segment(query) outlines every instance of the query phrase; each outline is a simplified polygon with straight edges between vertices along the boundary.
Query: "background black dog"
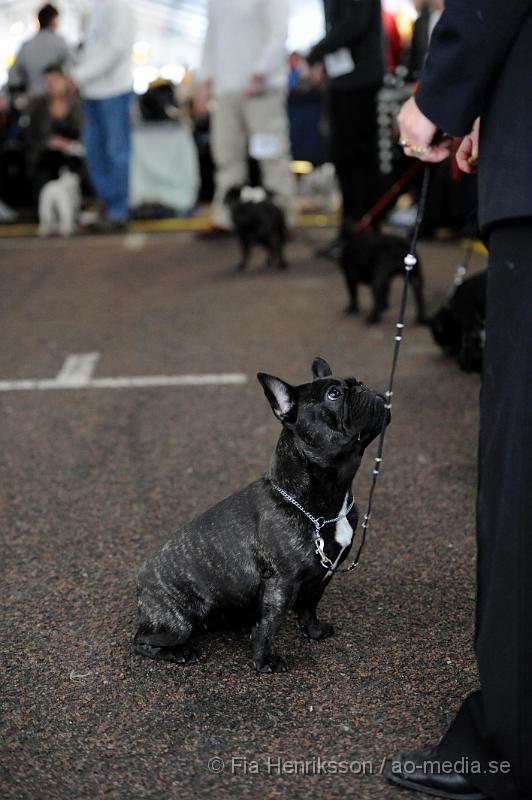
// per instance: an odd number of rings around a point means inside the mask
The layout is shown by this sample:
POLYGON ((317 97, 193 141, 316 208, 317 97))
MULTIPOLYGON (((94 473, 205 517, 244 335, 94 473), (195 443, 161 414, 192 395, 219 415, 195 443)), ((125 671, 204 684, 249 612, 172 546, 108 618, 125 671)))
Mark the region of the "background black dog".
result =
MULTIPOLYGON (((359 284, 364 284, 371 287, 373 298, 373 307, 366 319, 369 324, 379 323, 383 311, 389 307, 389 294, 392 279, 398 275, 404 275, 404 258, 409 252, 408 243, 400 237, 378 233, 368 228, 359 232, 350 231, 343 246, 340 262, 349 294, 349 304, 345 312, 355 314, 359 312, 358 291, 359 284)), ((410 280, 413 289, 417 307, 416 321, 421 324, 426 323, 426 318, 421 261, 417 255, 418 261, 411 273, 410 280)))
POLYGON ((481 371, 485 336, 487 271, 483 271, 464 280, 452 293, 441 308, 430 318, 429 323, 434 340, 449 355, 457 358, 460 366, 465 372, 481 371))
POLYGON ((333 377, 329 365, 322 359, 315 359, 312 366, 314 381, 294 387, 273 376, 259 372, 258 378, 274 413, 283 426, 267 474, 210 509, 183 528, 141 567, 138 579, 139 627, 134 640, 134 653, 179 664, 196 658, 187 643, 193 633, 221 614, 227 620, 249 608, 257 620, 252 632, 253 663, 258 672, 284 672, 285 663, 273 650, 273 640, 290 608, 296 612, 301 630, 313 640, 333 635, 332 625, 318 621, 315 610, 334 571, 323 565, 316 551, 314 524, 279 492, 280 487, 315 517, 331 521, 320 529, 325 555, 335 566, 347 558, 359 515, 352 501, 351 486, 366 447, 390 419, 382 398, 356 379, 333 377))
POLYGON ((230 210, 232 221, 241 247, 242 257, 236 268, 241 271, 247 267, 253 245, 259 245, 265 248, 268 254, 267 265, 283 270, 288 267, 284 255, 284 245, 286 238, 286 227, 283 211, 273 202, 273 194, 261 187, 239 186, 234 186, 226 193, 225 202, 230 210))

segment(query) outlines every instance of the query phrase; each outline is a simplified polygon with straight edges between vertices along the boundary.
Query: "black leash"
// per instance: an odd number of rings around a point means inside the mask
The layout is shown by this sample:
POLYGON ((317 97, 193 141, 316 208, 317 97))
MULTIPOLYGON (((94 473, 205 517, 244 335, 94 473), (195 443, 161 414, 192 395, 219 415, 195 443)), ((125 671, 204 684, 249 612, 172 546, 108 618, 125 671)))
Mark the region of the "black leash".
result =
MULTIPOLYGON (((394 340, 392 363, 386 396, 386 402, 385 406, 389 411, 392 406, 393 389, 401 342, 403 337, 404 323, 410 279, 410 274, 417 262, 417 258, 415 254, 421 226, 426 206, 429 186, 430 164, 425 164, 421 190, 416 219, 413 230, 408 254, 404 257, 404 278, 401 301, 394 340)), ((351 571, 359 564, 360 558, 366 542, 368 528, 372 510, 374 494, 383 460, 384 444, 387 427, 385 423, 379 437, 377 454, 375 461, 365 514, 362 524, 362 537, 355 557, 349 567, 335 571, 347 573, 351 571)))
POLYGON ((422 165, 422 161, 416 160, 389 188, 376 202, 370 209, 358 222, 354 224, 353 229, 356 232, 361 232, 371 225, 377 215, 386 208, 393 198, 395 198, 420 169, 422 165))

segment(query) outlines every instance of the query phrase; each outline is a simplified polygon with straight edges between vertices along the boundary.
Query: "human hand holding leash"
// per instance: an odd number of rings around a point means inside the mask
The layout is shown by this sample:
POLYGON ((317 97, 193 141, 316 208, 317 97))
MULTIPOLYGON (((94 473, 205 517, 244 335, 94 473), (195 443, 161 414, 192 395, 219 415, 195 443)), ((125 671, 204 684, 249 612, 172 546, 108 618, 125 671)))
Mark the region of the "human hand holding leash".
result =
POLYGON ((449 157, 450 145, 449 137, 437 138, 438 128, 420 111, 413 96, 403 106, 398 116, 398 120, 400 132, 400 142, 406 156, 417 158, 425 162, 438 163, 449 157))
POLYGON ((480 116, 475 121, 472 130, 468 135, 464 137, 458 150, 456 155, 456 159, 460 170, 467 174, 475 173, 478 160, 479 140, 480 116))

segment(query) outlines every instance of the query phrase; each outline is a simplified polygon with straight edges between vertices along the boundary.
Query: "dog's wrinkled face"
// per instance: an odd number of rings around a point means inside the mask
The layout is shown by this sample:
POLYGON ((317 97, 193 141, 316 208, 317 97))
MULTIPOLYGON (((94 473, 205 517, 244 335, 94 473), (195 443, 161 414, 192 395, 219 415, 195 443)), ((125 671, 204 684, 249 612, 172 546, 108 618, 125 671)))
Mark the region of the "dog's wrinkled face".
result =
POLYGON ((316 358, 312 364, 313 382, 294 387, 278 378, 259 372, 258 378, 277 418, 293 433, 298 447, 309 460, 324 466, 350 454, 361 454, 369 443, 378 436, 384 425, 390 421, 389 411, 385 407, 384 397, 372 391, 354 377, 333 377, 331 368, 322 358, 316 358))

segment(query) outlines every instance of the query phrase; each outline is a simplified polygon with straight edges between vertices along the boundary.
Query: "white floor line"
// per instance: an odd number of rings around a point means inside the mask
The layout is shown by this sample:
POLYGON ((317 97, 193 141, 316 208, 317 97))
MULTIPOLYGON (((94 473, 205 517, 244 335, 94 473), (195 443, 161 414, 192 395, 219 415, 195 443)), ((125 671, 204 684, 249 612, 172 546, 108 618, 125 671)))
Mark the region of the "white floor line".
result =
POLYGON ((100 356, 99 352, 89 352, 91 353, 73 354, 68 355, 60 371, 56 377, 56 383, 66 386, 72 385, 81 386, 88 384, 94 372, 95 368, 100 356))
POLYGON ((0 381, 0 392, 47 390, 96 389, 149 388, 154 387, 226 385, 239 385, 247 383, 248 378, 245 374, 235 373, 221 373, 219 374, 199 374, 166 376, 162 375, 122 377, 97 378, 86 381, 61 381, 57 379, 38 379, 6 380, 0 381))

